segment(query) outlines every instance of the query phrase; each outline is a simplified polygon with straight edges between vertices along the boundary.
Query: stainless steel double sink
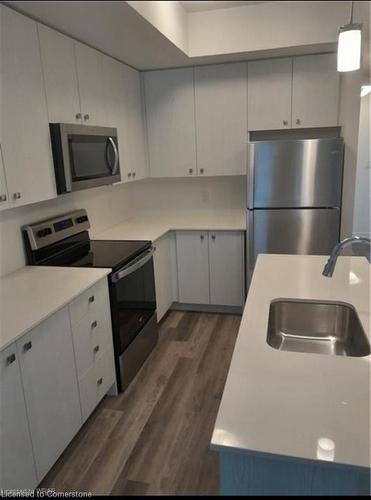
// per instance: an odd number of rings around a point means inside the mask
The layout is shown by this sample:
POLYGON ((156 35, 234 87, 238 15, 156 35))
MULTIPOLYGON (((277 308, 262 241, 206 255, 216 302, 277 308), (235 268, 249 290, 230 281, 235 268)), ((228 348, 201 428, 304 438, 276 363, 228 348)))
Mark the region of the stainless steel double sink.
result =
POLYGON ((370 355, 370 345, 354 307, 349 304, 338 302, 323 302, 289 299, 278 299, 271 302, 269 313, 267 341, 270 346, 278 350, 344 356, 363 357, 370 355))

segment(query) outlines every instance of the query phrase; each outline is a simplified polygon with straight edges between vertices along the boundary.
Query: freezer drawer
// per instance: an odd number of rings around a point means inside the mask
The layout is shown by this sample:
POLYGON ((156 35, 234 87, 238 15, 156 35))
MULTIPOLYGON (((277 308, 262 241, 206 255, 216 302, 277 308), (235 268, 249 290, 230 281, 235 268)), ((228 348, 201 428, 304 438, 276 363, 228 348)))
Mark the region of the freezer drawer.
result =
POLYGON ((248 208, 275 208, 310 207, 339 207, 341 203, 343 152, 343 142, 341 138, 295 140, 285 141, 281 140, 256 142, 249 145, 248 208))
POLYGON ((248 238, 250 267, 254 266, 256 258, 259 253, 328 255, 339 240, 340 214, 340 209, 279 209, 267 210, 259 209, 248 212, 248 238))

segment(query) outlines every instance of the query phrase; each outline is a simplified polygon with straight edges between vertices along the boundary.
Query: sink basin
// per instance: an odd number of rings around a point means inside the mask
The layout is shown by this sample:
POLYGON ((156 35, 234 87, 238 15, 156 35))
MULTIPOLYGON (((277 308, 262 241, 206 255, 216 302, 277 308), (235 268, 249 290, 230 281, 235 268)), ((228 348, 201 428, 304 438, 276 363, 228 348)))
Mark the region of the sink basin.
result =
POLYGON ((370 354, 370 346, 367 338, 355 309, 350 304, 333 302, 320 302, 290 299, 278 299, 271 302, 269 313, 267 343, 272 347, 278 350, 343 356, 363 357, 370 354))

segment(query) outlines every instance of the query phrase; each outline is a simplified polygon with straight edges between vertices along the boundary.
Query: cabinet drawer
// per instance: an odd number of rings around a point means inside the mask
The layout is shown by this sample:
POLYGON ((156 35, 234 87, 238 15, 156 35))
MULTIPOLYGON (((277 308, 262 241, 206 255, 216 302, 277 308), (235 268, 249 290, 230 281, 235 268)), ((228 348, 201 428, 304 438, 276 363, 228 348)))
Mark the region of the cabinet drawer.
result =
POLYGON ((94 315, 105 306, 109 302, 108 297, 108 291, 107 280, 103 279, 80 295, 73 301, 69 305, 70 310, 71 324, 73 326, 80 322, 80 320, 89 314, 94 322, 94 315))
POLYGON ((97 358, 94 364, 83 377, 79 381, 81 405, 83 421, 85 421, 115 381, 115 371, 113 351, 110 346, 102 355, 97 358))
POLYGON ((92 366, 94 362, 108 347, 112 346, 112 331, 109 313, 103 306, 90 313, 80 320, 80 322, 72 326, 73 338, 77 371, 79 377, 83 376, 92 366))

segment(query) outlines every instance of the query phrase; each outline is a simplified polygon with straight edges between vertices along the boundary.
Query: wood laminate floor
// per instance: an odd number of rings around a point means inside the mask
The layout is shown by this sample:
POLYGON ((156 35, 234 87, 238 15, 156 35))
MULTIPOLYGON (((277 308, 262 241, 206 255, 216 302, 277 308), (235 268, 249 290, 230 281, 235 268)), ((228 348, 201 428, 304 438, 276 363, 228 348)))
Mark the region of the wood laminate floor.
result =
POLYGON ((160 341, 127 391, 118 397, 106 397, 92 415, 44 480, 40 487, 53 488, 59 491, 89 491, 96 495, 209 495, 218 494, 218 467, 217 454, 208 449, 240 322, 241 316, 183 312, 171 312, 160 325, 160 341))

